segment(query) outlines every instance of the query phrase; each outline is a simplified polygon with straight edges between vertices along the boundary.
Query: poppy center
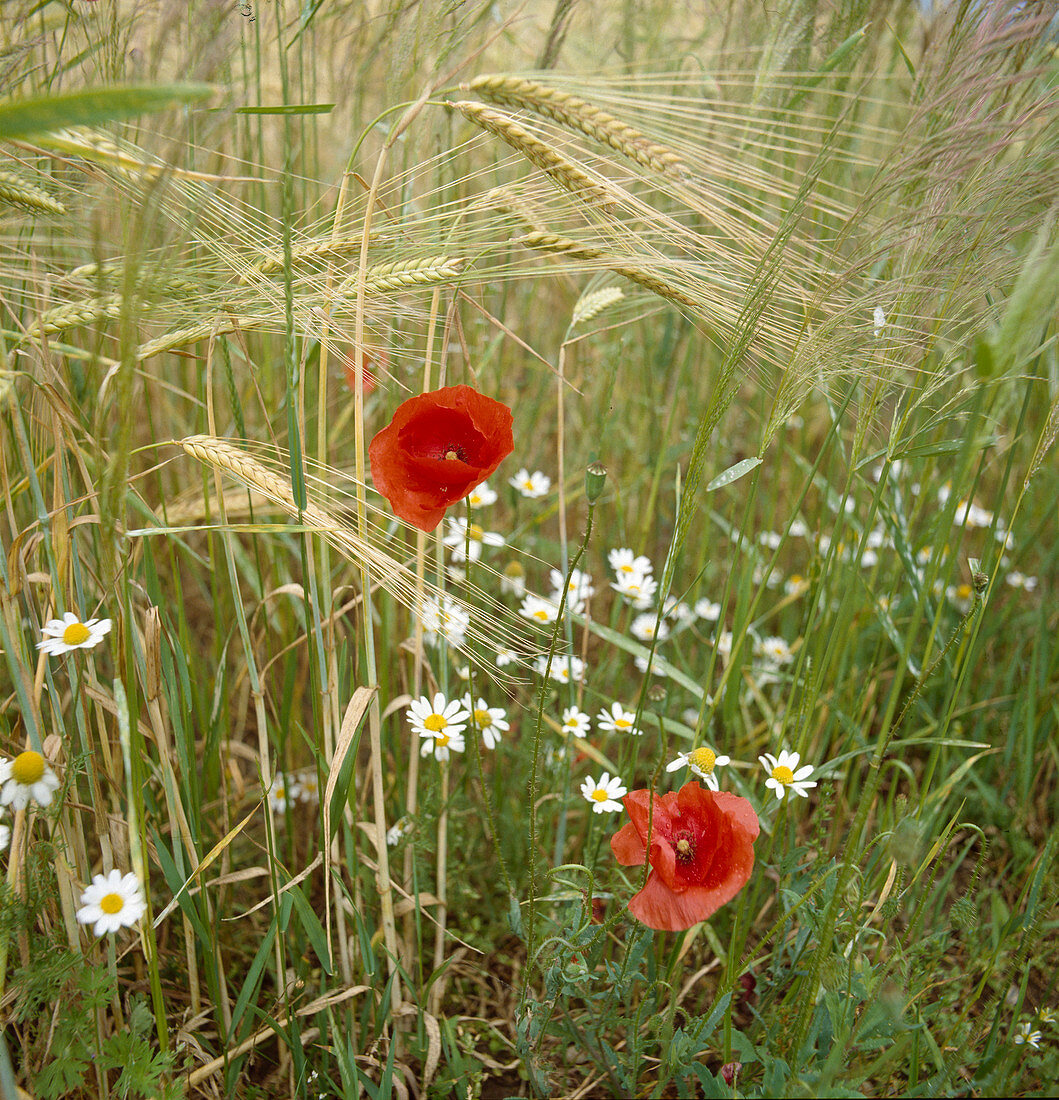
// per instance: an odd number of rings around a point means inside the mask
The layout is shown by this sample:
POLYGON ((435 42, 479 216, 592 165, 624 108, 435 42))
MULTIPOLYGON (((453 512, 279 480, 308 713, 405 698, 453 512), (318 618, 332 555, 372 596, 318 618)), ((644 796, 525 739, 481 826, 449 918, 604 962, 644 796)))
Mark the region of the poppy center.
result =
POLYGON ((772 773, 772 777, 785 786, 791 785, 794 780, 794 776, 792 770, 788 767, 781 765, 773 769, 772 773))
POLYGON ((425 728, 433 733, 438 733, 446 728, 448 723, 444 716, 437 714, 431 714, 423 723, 425 728))
POLYGON ((32 751, 25 751, 17 756, 12 764, 11 776, 19 785, 30 786, 38 782, 43 778, 45 767, 44 759, 39 753, 32 751))
POLYGON ((463 460, 464 457, 462 448, 456 448, 450 447, 445 451, 444 458, 447 460, 463 460))
POLYGON ((124 907, 124 900, 120 894, 116 893, 110 893, 100 899, 99 906, 104 913, 111 914, 119 913, 124 907))
POLYGON ((679 834, 674 845, 677 861, 685 864, 691 862, 695 856, 695 845, 693 836, 690 833, 684 832, 679 834))
POLYGON ((71 646, 79 646, 89 639, 90 635, 90 630, 83 624, 78 621, 67 626, 63 632, 62 639, 65 644, 71 646))
POLYGON ((716 759, 716 755, 713 750, 707 747, 700 747, 691 752, 688 757, 689 763, 696 767, 704 774, 709 775, 714 771, 716 759))

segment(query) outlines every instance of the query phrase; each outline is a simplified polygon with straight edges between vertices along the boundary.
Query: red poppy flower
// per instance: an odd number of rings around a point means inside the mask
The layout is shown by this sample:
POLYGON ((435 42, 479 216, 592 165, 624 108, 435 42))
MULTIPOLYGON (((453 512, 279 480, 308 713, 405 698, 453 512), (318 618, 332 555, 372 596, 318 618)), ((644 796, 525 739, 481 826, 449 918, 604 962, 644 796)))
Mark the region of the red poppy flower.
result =
POLYGON ((693 780, 677 791, 658 796, 645 789, 631 791, 622 801, 632 820, 611 838, 611 849, 620 863, 627 866, 642 865, 646 858, 652 866, 644 888, 631 899, 628 907, 633 916, 655 930, 680 931, 704 920, 736 895, 749 879, 754 863, 753 843, 759 833, 759 821, 749 801, 731 793, 710 791, 693 780))
POLYGON ((426 532, 437 528, 447 508, 489 477, 513 450, 512 415, 510 408, 466 386, 461 385, 424 393, 399 405, 390 424, 374 437, 368 451, 375 488, 389 501, 396 515, 426 532))

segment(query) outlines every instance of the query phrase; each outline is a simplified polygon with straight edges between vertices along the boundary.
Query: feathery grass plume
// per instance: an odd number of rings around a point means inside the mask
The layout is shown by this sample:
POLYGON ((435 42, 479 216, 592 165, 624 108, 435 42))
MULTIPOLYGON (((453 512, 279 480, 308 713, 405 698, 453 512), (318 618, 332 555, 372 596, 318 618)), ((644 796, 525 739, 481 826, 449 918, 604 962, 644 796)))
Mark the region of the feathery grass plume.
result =
POLYGON ((479 103, 459 101, 452 105, 472 122, 498 137, 523 155, 562 187, 586 203, 608 213, 616 209, 617 192, 599 178, 594 178, 580 165, 561 154, 522 126, 511 116, 506 113, 493 110, 479 103))
MULTIPOLYGON (((283 465, 284 458, 278 450, 260 448, 261 461, 226 440, 200 434, 177 441, 186 453, 211 466, 229 472, 245 486, 282 508, 291 518, 313 529, 353 562, 366 562, 374 580, 415 615, 422 597, 453 600, 453 595, 417 578, 415 568, 394 556, 385 544, 387 540, 386 526, 370 523, 369 530, 378 542, 360 536, 352 526, 342 521, 327 501, 338 502, 344 494, 339 484, 350 479, 339 471, 319 466, 319 473, 306 475, 307 505, 299 509, 283 465)), ((467 637, 490 652, 497 646, 526 651, 534 647, 533 627, 480 589, 468 587, 466 594, 474 600, 455 600, 470 619, 467 637)), ((389 525, 393 518, 379 510, 380 520, 389 525)))
POLYGON ((12 171, 0 169, 0 202, 30 210, 61 215, 66 214, 66 208, 60 201, 52 197, 47 191, 12 171))
POLYGON ((478 77, 462 87, 492 102, 527 110, 546 116, 561 124, 578 130, 653 171, 679 179, 685 178, 687 169, 679 155, 666 147, 649 139, 639 131, 596 106, 567 92, 548 87, 535 81, 507 74, 486 74, 478 77))
MULTIPOLYGON (((431 286, 457 278, 465 264, 465 259, 446 256, 437 256, 420 259, 372 265, 365 274, 364 286, 367 293, 379 295, 394 291, 405 290, 421 286, 431 286)), ((359 285, 359 275, 351 275, 340 284, 337 292, 346 294, 355 293, 359 285)))

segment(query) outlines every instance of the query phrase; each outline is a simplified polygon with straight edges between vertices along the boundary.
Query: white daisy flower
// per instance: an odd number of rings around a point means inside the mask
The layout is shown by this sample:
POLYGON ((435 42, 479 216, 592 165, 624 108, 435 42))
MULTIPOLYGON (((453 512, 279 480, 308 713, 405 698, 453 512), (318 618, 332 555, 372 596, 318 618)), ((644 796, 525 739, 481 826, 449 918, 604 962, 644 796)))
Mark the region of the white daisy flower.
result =
POLYGON ((807 790, 816 786, 817 782, 808 780, 814 769, 811 765, 805 765, 799 768, 800 754, 782 749, 778 758, 767 753, 759 757, 759 761, 768 774, 765 787, 775 790, 777 800, 782 800, 786 792, 791 791, 803 797, 808 797, 807 790))
POLYGON ((674 596, 670 595, 666 600, 664 606, 664 614, 676 624, 682 625, 691 623, 695 619, 695 614, 691 607, 685 602, 677 600, 674 596))
POLYGON ((540 471, 535 471, 531 474, 524 466, 509 480, 509 484, 517 490, 523 498, 532 499, 543 497, 550 490, 551 484, 551 479, 540 471))
POLYGON ((668 772, 675 771, 682 767, 687 766, 696 775, 703 779, 708 787, 715 791, 719 790, 715 769, 730 764, 730 756, 719 756, 710 748, 703 745, 686 753, 680 752, 677 758, 668 764, 666 768, 668 772))
POLYGON ((514 595, 517 599, 522 599, 526 593, 526 587, 525 570, 519 561, 511 561, 506 565, 500 578, 501 593, 514 595))
POLYGON ((757 654, 773 664, 778 666, 790 663, 793 659, 793 654, 790 647, 782 637, 772 636, 764 639, 755 647, 757 654))
POLYGON ((630 630, 634 637, 645 642, 649 642, 656 638, 660 641, 664 641, 669 635, 670 627, 664 620, 658 621, 656 614, 652 612, 639 615, 631 622, 630 630))
POLYGON ((50 620, 42 629, 43 640, 37 643, 37 648, 49 655, 61 655, 76 649, 96 647, 111 630, 112 624, 110 619, 89 619, 83 622, 73 612, 66 612, 61 620, 57 619, 50 620))
POLYGON ((466 632, 470 623, 470 614, 464 606, 449 597, 428 597, 420 603, 418 614, 424 633, 424 641, 430 645, 436 645, 439 638, 457 648, 464 644, 466 632))
POLYGON ((481 555, 483 545, 497 547, 505 545, 505 539, 500 533, 485 531, 479 524, 469 524, 464 517, 446 517, 448 532, 443 539, 443 543, 451 549, 451 557, 454 562, 478 561, 481 555))
POLYGON ((518 656, 513 650, 505 648, 498 648, 496 655, 495 662, 498 667, 504 667, 516 661, 518 656))
POLYGON ((591 730, 591 718, 587 713, 580 711, 575 705, 564 709, 562 717, 562 729, 565 734, 571 734, 583 738, 587 737, 591 730))
POLYGON ((563 684, 574 682, 579 683, 583 681, 585 673, 585 666, 583 660, 573 655, 562 655, 558 654, 553 656, 549 664, 546 655, 539 656, 535 661, 535 668, 538 674, 563 684))
POLYGON ((660 660, 656 652, 653 659, 648 666, 648 658, 645 656, 635 656, 634 661, 635 667, 643 674, 647 674, 649 666, 652 675, 662 678, 669 676, 669 672, 666 667, 664 662, 660 660))
POLYGON ((316 768, 307 768, 298 773, 296 777, 297 800, 303 803, 310 804, 318 803, 320 794, 316 768))
POLYGON ((704 621, 713 622, 718 622, 721 612, 721 604, 710 601, 707 597, 697 600, 694 606, 694 614, 704 621))
POLYGON ((866 547, 873 549, 877 549, 891 545, 891 540, 889 534, 884 528, 875 528, 868 532, 866 540, 866 547))
POLYGON ((627 548, 618 548, 608 551, 608 561, 619 582, 624 578, 632 577, 643 578, 653 573, 653 565, 646 556, 636 556, 632 550, 627 548))
POLYGON ((733 644, 733 636, 731 631, 722 631, 718 636, 715 643, 716 648, 723 661, 727 661, 730 657, 733 644))
POLYGON ((782 537, 779 533, 771 531, 763 531, 758 534, 757 538, 757 542, 765 548, 774 550, 780 547, 782 543, 782 537))
POLYGON ((649 607, 657 590, 657 583, 650 575, 642 575, 631 574, 622 578, 610 586, 637 609, 645 609, 649 607))
POLYGON ((1005 575, 1005 582, 1009 585, 1016 588, 1020 588, 1026 591, 1032 591, 1037 587, 1038 581, 1036 576, 1027 576, 1017 571, 1013 571, 1005 575))
POLYGON ((975 528, 987 528, 992 526, 994 517, 992 513, 971 502, 961 501, 956 508, 953 518, 953 525, 958 526, 965 526, 975 528))
POLYGON ((441 735, 458 735, 462 733, 470 716, 458 700, 446 701, 443 692, 436 692, 431 700, 427 695, 413 701, 405 712, 414 733, 425 738, 435 738, 441 735))
POLYGON ((1040 1042, 1042 1035, 1040 1030, 1033 1028, 1032 1023, 1027 1021, 1020 1024, 1013 1038, 1013 1042, 1017 1045, 1027 1045, 1036 1050, 1040 1050, 1040 1042))
POLYGON ((532 594, 526 594, 519 609, 519 614, 526 618, 543 625, 555 622, 558 614, 558 604, 532 594))
POLYGON ((586 603, 595 593, 591 575, 578 569, 572 570, 568 578, 564 578, 563 573, 553 568, 550 572, 550 579, 554 594, 553 598, 557 604, 565 584, 567 591, 567 606, 573 613, 578 614, 582 613, 586 603))
POLYGON ((472 508, 484 507, 495 503, 497 499, 497 493, 489 486, 487 482, 483 482, 478 486, 465 498, 472 508))
POLYGON ((54 791, 59 788, 60 782, 41 754, 35 751, 28 750, 21 753, 12 760, 0 760, 0 805, 11 805, 14 810, 25 809, 31 801, 43 807, 50 805, 54 791))
POLYGON ((874 549, 866 548, 860 559, 860 564, 862 568, 871 568, 878 564, 878 555, 874 549))
POLYGON ((958 585, 945 587, 945 595, 952 606, 961 614, 966 614, 972 606, 974 598, 974 588, 968 583, 964 582, 958 585))
POLYGON ((1013 533, 1009 530, 1005 530, 998 526, 994 533, 995 539, 1002 544, 1002 549, 1009 552, 1015 549, 1015 539, 1013 533))
POLYGON ((618 800, 627 795, 627 788, 623 786, 620 777, 611 778, 608 772, 604 772, 597 781, 589 777, 583 782, 580 789, 584 798, 591 803, 594 813, 614 812, 622 810, 622 805, 618 800))
POLYGON ((272 785, 269 791, 269 802, 271 810, 276 814, 284 814, 288 804, 298 801, 301 793, 300 785, 295 781, 291 781, 281 772, 277 772, 274 777, 272 785))
POLYGON ((451 753, 463 753, 465 749, 465 739, 462 733, 445 730, 433 734, 421 731, 420 735, 423 739, 420 749, 420 756, 425 757, 433 755, 435 759, 441 762, 447 761, 451 753))
POLYGON ((95 875, 92 882, 84 891, 81 898, 81 906, 75 915, 79 923, 93 926, 92 931, 97 937, 116 932, 121 928, 135 925, 147 911, 143 890, 137 876, 131 872, 124 874, 115 869, 104 875, 95 875))
POLYGON ((597 728, 600 732, 617 732, 637 736, 642 735, 642 731, 635 726, 636 717, 635 712, 626 711, 619 702, 614 702, 609 711, 605 709, 601 710, 596 718, 597 728))
POLYGON ((389 847, 395 846, 402 838, 413 830, 414 826, 413 820, 409 816, 404 816, 397 821, 387 830, 386 837, 386 842, 389 847))
POLYGON ((789 526, 788 534, 792 537, 804 538, 810 533, 807 525, 802 519, 795 519, 789 526))
POLYGON ((809 587, 809 583, 807 579, 799 574, 792 574, 784 581, 783 590, 785 595, 798 597, 805 593, 809 587))
POLYGON ((503 708, 496 707, 490 708, 481 697, 474 704, 468 693, 461 700, 461 704, 467 709, 471 726, 479 730, 486 748, 492 750, 501 740, 501 732, 509 730, 510 726, 503 708))
POLYGON ((777 588, 781 583, 781 577, 778 572, 773 569, 760 565, 754 567, 752 579, 755 585, 765 584, 769 588, 777 588))

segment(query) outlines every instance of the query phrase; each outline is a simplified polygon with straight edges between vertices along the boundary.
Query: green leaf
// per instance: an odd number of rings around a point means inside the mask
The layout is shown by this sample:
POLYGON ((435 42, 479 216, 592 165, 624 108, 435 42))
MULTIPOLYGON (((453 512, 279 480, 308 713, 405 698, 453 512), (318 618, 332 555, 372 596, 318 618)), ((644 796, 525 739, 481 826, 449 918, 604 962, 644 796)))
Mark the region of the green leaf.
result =
POLYGON ((80 126, 93 126, 112 121, 167 109, 175 104, 205 99, 213 95, 215 90, 212 86, 203 84, 173 84, 169 85, 117 86, 59 95, 51 95, 0 104, 0 138, 8 139, 80 126))
POLYGON ((707 486, 706 491, 711 492, 728 485, 740 478, 761 464, 762 459, 757 457, 742 460, 727 469, 713 479, 707 486))

